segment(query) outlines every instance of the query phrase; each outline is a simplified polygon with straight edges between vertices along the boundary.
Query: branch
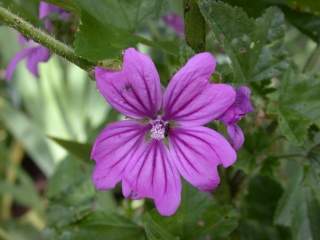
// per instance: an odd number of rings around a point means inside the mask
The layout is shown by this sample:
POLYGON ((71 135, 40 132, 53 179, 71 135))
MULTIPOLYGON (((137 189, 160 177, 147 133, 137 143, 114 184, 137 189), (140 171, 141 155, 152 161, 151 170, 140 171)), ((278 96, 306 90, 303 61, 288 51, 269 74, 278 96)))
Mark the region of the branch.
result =
POLYGON ((197 5, 198 0, 184 0, 184 14, 185 32, 185 36, 187 44, 197 52, 201 52, 205 50, 206 42, 206 26, 205 21, 200 11, 198 4, 197 5))
POLYGON ((77 65, 84 70, 89 72, 96 64, 76 55, 73 49, 67 45, 56 39, 47 33, 35 27, 31 24, 15 14, 4 8, 0 6, 0 20, 4 22, 6 25, 15 29, 21 33, 26 37, 31 39, 36 42, 46 47, 51 51, 56 54, 64 58, 77 65))

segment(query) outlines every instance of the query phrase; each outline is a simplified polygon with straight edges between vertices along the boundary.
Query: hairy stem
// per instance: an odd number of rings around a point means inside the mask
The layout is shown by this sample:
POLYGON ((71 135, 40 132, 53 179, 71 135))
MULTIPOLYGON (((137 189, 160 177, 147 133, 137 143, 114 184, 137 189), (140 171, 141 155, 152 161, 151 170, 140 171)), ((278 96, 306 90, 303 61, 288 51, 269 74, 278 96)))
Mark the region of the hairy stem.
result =
POLYGON ((71 62, 77 65, 86 71, 90 71, 96 64, 76 55, 73 49, 67 45, 59 41, 47 33, 38 28, 35 27, 31 24, 25 20, 15 14, 11 12, 7 9, 0 6, 0 20, 5 24, 15 29, 21 33, 26 37, 31 39, 36 42, 46 47, 54 53, 60 56, 65 58, 71 62))
POLYGON ((200 11, 198 4, 197 5, 198 0, 185 0, 183 1, 184 5, 184 12, 185 34, 185 38, 187 43, 193 50, 197 52, 201 52, 205 50, 206 36, 206 26, 205 21, 200 11))

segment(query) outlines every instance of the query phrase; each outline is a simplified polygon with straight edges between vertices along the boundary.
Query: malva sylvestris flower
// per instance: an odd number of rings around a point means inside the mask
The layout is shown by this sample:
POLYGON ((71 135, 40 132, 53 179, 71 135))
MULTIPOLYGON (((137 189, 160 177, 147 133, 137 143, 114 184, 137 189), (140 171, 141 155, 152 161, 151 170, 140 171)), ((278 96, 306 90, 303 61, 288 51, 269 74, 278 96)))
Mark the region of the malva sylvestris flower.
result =
POLYGON ((232 145, 236 150, 240 149, 244 142, 244 136, 243 132, 239 126, 238 127, 237 122, 241 120, 245 115, 253 111, 253 107, 250 99, 251 91, 248 87, 244 86, 242 86, 236 89, 236 99, 235 101, 229 108, 219 119, 222 123, 223 122, 227 129, 228 134, 232 145))
POLYGON ((166 89, 161 86, 158 74, 154 64, 150 58, 130 47, 124 52, 123 65, 121 71, 113 71, 97 67, 95 69, 96 84, 99 91, 111 106, 126 116, 128 119, 109 124, 100 134, 95 141, 92 151, 91 156, 95 163, 92 179, 97 189, 106 190, 114 188, 117 183, 121 181, 123 196, 134 199, 149 198, 154 200, 157 209, 161 215, 168 216, 174 214, 180 203, 181 187, 181 176, 194 186, 203 191, 210 191, 216 188, 220 181, 218 170, 219 164, 227 168, 236 161, 236 152, 227 140, 217 132, 202 125, 218 118, 234 103, 236 94, 233 88, 225 84, 213 84, 208 82, 215 69, 216 61, 211 54, 206 52, 195 55, 174 75, 166 89))
POLYGON ((183 37, 184 35, 184 22, 182 18, 182 17, 175 13, 171 13, 162 17, 163 21, 167 24, 165 25, 169 26, 178 36, 183 37))
MULTIPOLYGON (((35 77, 39 77, 38 65, 43 62, 47 62, 50 58, 51 55, 49 50, 41 45, 31 40, 26 39, 25 37, 19 34, 18 38, 19 42, 23 49, 17 53, 12 59, 7 67, 6 74, 5 78, 10 81, 17 66, 22 60, 26 59, 26 64, 27 68, 35 77)), ((44 20, 45 27, 50 33, 52 30, 52 24, 50 20, 46 19, 50 14, 55 13, 60 15, 62 20, 66 20, 69 15, 68 13, 56 6, 41 1, 39 7, 39 18, 44 20)))
POLYGON ((69 13, 62 9, 52 4, 47 3, 43 1, 41 1, 39 7, 39 19, 41 19, 44 21, 45 27, 49 32, 52 31, 53 26, 51 21, 48 17, 53 14, 56 14, 60 20, 64 21, 68 21, 70 17, 70 13, 69 13))
POLYGON ((46 48, 35 42, 31 40, 28 40, 20 34, 19 33, 18 39, 19 37, 19 42, 23 49, 16 54, 11 60, 6 70, 6 74, 5 78, 8 80, 12 80, 13 74, 16 68, 20 61, 26 59, 26 64, 27 68, 35 77, 39 77, 39 72, 38 67, 39 63, 43 62, 47 62, 50 58, 51 55, 49 50, 46 48))

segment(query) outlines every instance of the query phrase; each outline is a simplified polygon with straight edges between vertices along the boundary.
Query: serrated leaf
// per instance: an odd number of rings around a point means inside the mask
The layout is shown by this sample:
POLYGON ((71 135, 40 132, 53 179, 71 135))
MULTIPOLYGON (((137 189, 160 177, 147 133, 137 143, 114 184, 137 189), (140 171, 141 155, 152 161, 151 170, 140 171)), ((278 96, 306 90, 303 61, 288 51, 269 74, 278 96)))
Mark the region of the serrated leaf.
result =
POLYGON ((281 84, 278 109, 280 129, 285 136, 291 141, 296 144, 302 144, 306 137, 308 127, 313 123, 317 123, 320 119, 320 111, 317 110, 320 108, 320 97, 319 93, 320 89, 320 83, 316 77, 303 75, 292 71, 288 71, 282 80, 281 84))
POLYGON ((230 58, 233 66, 234 81, 243 83, 253 81, 259 81, 271 78, 280 75, 283 70, 287 68, 286 55, 283 44, 284 36, 284 17, 280 10, 276 8, 270 8, 259 18, 255 20, 251 18, 239 7, 233 7, 225 3, 216 1, 200 0, 200 9, 209 26, 214 33, 216 37, 223 46, 226 52, 230 58))
POLYGON ((78 55, 88 58, 92 60, 102 60, 108 58, 119 58, 121 54, 122 50, 130 46, 133 46, 139 42, 138 38, 124 30, 115 27, 109 24, 102 24, 94 18, 88 14, 82 11, 81 23, 80 28, 76 35, 75 44, 74 42, 75 50, 78 55))
POLYGON ((79 7, 83 10, 87 12, 103 25, 107 26, 111 25, 118 28, 128 30, 133 33, 142 23, 148 19, 155 17, 159 17, 165 6, 165 0, 138 0, 134 1, 130 0, 93 0, 89 1, 85 0, 74 0, 79 7))

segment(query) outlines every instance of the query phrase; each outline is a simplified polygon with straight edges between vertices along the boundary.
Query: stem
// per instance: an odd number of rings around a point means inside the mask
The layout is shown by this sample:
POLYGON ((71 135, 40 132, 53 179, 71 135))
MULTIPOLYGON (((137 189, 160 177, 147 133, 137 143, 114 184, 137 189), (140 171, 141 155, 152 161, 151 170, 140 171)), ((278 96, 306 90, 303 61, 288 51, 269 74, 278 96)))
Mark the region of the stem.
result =
POLYGON ((8 10, 0 6, 0 20, 4 22, 7 25, 13 28, 22 33, 25 37, 29 38, 38 43, 46 47, 54 53, 65 58, 71 62, 77 65, 86 71, 90 71, 96 64, 76 55, 73 49, 67 45, 59 41, 47 33, 35 27, 31 24, 8 10))
POLYGON ((183 1, 184 7, 184 12, 185 34, 185 38, 187 43, 193 50, 197 52, 201 52, 205 50, 206 42, 206 26, 205 21, 200 11, 198 4, 197 5, 198 0, 185 0, 183 1))
POLYGON ((308 58, 306 63, 303 69, 303 73, 305 73, 309 70, 313 70, 311 69, 313 68, 315 64, 316 66, 318 59, 319 54, 320 56, 320 44, 317 44, 316 48, 313 51, 309 58, 308 58))

